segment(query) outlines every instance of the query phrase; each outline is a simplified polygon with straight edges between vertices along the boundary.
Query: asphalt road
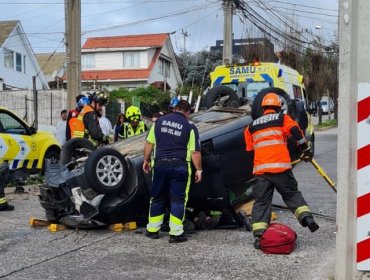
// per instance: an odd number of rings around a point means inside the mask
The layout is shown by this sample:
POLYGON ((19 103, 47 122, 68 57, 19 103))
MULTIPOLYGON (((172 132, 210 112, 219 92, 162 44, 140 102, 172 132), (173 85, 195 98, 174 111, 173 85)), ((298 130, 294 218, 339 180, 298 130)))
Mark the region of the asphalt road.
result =
MULTIPOLYGON (((167 235, 158 240, 150 240, 134 232, 114 233, 108 230, 69 230, 51 233, 45 228, 32 228, 27 224, 30 217, 45 217, 37 199, 37 190, 31 188, 28 194, 18 195, 12 194, 8 196, 17 209, 13 212, 0 213, 0 279, 297 279, 301 280, 316 279, 334 279, 335 249, 335 226, 336 195, 309 163, 301 163, 293 169, 300 188, 312 211, 326 216, 315 216, 321 228, 313 234, 306 228, 302 228, 289 211, 275 209, 278 216, 277 222, 286 223, 297 231, 298 237, 296 249, 291 255, 267 255, 253 248, 253 236, 242 229, 226 230, 200 231, 190 237, 188 242, 180 244, 169 244, 167 235)), ((316 138, 316 159, 334 180, 336 179, 336 152, 337 132, 335 128, 327 131, 318 132, 316 138)), ((274 204, 284 205, 279 195, 275 193, 274 204)))

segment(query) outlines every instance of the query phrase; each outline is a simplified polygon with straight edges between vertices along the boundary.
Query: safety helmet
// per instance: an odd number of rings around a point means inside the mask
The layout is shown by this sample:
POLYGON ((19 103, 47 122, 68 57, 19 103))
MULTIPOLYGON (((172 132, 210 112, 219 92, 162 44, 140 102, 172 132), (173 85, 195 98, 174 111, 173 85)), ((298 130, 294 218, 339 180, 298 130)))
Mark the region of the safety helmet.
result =
POLYGON ((130 121, 139 120, 141 116, 141 112, 139 108, 135 106, 131 106, 127 108, 126 113, 125 115, 128 120, 130 121))
POLYGON ((81 108, 85 106, 85 105, 89 105, 90 103, 90 99, 88 97, 84 96, 80 98, 77 104, 77 107, 81 108))
POLYGON ((281 105, 281 101, 278 95, 274 93, 270 93, 266 94, 262 101, 261 106, 264 107, 277 107, 281 108, 282 104, 281 105))
POLYGON ((101 91, 103 92, 94 92, 91 94, 89 94, 89 98, 90 102, 94 101, 102 106, 106 106, 109 100, 109 99, 108 95, 105 92, 101 91))
POLYGON ((180 101, 177 97, 173 97, 170 102, 169 107, 172 108, 176 107, 177 105, 180 101))

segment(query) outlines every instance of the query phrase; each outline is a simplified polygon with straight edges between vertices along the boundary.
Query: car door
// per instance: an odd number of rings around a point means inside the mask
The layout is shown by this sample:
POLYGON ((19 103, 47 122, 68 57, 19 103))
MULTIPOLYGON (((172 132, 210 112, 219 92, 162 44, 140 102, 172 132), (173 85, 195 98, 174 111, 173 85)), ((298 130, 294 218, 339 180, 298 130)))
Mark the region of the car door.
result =
POLYGON ((29 127, 16 116, 7 111, 0 111, 0 162, 7 162, 10 169, 27 168, 32 168, 37 158, 38 153, 37 146, 34 142, 29 127))

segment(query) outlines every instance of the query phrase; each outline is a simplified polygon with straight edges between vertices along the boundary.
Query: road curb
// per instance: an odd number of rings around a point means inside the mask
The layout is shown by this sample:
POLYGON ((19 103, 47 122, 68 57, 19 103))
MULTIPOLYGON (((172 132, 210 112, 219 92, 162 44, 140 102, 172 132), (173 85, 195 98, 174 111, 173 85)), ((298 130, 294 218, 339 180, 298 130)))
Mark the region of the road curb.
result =
POLYGON ((318 131, 323 131, 328 130, 334 128, 338 127, 336 126, 338 125, 330 125, 332 126, 320 127, 315 127, 315 130, 318 131))

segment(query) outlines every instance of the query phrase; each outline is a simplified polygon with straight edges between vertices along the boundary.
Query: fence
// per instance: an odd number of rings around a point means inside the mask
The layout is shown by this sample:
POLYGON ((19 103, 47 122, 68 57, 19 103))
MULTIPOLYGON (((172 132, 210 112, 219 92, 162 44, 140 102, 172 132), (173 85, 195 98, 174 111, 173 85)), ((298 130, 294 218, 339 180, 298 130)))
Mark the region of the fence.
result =
MULTIPOLYGON (((44 125, 50 125, 55 126, 60 119, 60 111, 67 108, 67 91, 63 90, 37 90, 38 98, 38 123, 44 125)), ((34 123, 35 118, 34 113, 34 107, 33 94, 32 90, 23 90, 21 91, 0 91, 0 105, 7 108, 11 110, 24 120, 30 124, 34 123)))

